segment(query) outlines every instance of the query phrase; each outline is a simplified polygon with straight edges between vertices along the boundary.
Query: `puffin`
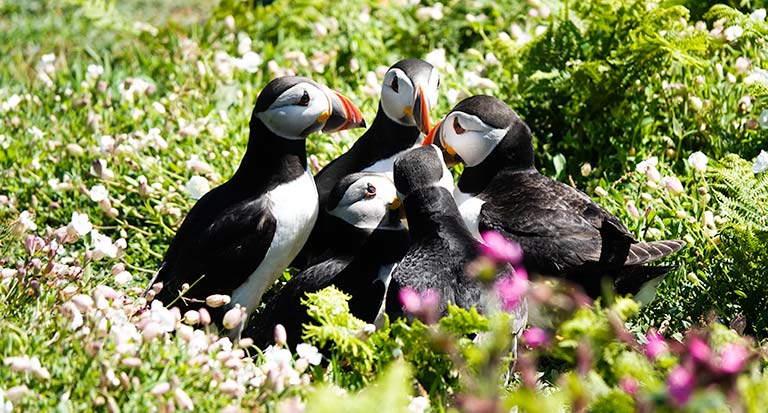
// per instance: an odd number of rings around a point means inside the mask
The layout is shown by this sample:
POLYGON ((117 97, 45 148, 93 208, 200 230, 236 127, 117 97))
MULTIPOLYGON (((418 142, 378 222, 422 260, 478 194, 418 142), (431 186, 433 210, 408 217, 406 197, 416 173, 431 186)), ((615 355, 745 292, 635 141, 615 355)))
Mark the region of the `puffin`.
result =
POLYGON ((320 216, 308 242, 292 265, 300 269, 324 258, 324 252, 333 236, 335 229, 324 208, 331 190, 344 177, 355 172, 367 172, 382 173, 392 177, 393 162, 400 154, 418 144, 421 134, 426 135, 430 129, 430 110, 437 104, 439 81, 439 75, 437 69, 427 62, 420 59, 406 59, 398 62, 389 68, 384 77, 378 111, 371 125, 349 150, 331 162, 316 174, 315 179, 318 190, 321 211, 320 216))
POLYGON ((434 144, 411 149, 394 162, 394 182, 406 216, 411 242, 409 249, 393 272, 386 299, 386 314, 392 319, 409 316, 403 311, 399 298, 400 290, 406 287, 421 292, 432 290, 439 294, 438 313, 445 316, 449 302, 466 309, 473 306, 482 307, 483 289, 479 282, 465 274, 466 265, 479 256, 478 243, 464 223, 452 195, 453 179, 444 162, 439 149, 434 144))
POLYGON ((305 140, 313 132, 331 132, 366 126, 361 112, 347 97, 305 77, 285 76, 270 81, 259 94, 250 120, 250 133, 246 150, 238 168, 232 177, 200 198, 186 216, 167 249, 160 267, 150 285, 163 283, 155 298, 167 306, 177 306, 182 311, 202 307, 209 295, 219 294, 231 296, 230 302, 223 306, 210 309, 213 321, 221 327, 224 313, 237 306, 244 308, 245 314, 233 329, 221 328, 231 338, 238 338, 250 313, 257 309, 263 294, 273 283, 300 250, 307 239, 318 215, 318 198, 313 178, 307 167, 305 140))
POLYGON ((409 235, 400 218, 399 202, 393 182, 387 177, 378 174, 356 173, 343 177, 330 193, 326 206, 329 216, 335 221, 337 241, 332 244, 331 255, 302 271, 288 281, 266 304, 263 311, 255 315, 243 333, 244 337, 252 337, 256 346, 263 349, 274 342, 273 332, 276 324, 283 324, 287 333, 287 343, 291 349, 301 342, 302 326, 312 321, 307 312, 307 307, 300 303, 308 294, 332 285, 351 296, 349 304, 351 313, 356 317, 368 323, 382 322, 385 293, 393 269, 407 251, 409 244, 409 235))
POLYGON ((478 94, 461 101, 434 127, 425 140, 425 144, 433 143, 441 148, 449 161, 464 163, 464 169, 454 191, 454 198, 466 224, 476 239, 481 239, 481 233, 491 230, 498 231, 508 239, 521 245, 523 252, 523 264, 531 272, 568 279, 582 286, 587 294, 594 298, 601 296, 603 280, 606 276, 618 293, 637 293, 644 282, 673 270, 673 266, 652 266, 644 265, 680 250, 686 244, 680 240, 667 240, 651 242, 639 242, 619 220, 581 191, 542 175, 535 167, 532 135, 529 128, 510 107, 498 98, 478 94))

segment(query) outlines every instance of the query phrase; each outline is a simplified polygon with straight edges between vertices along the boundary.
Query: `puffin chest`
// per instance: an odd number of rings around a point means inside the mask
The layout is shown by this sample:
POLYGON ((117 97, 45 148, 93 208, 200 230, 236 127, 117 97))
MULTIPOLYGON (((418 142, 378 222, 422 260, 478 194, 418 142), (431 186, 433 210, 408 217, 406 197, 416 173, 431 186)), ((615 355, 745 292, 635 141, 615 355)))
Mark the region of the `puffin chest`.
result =
POLYGON ((482 241, 482 238, 479 231, 479 227, 480 215, 482 207, 485 203, 483 200, 471 194, 463 193, 457 185, 454 189, 453 196, 463 220, 470 232, 477 240, 482 241))
POLYGON ((307 171, 294 180, 276 187, 266 194, 269 200, 271 213, 276 222, 275 231, 265 257, 243 285, 237 288, 232 295, 232 306, 236 303, 247 308, 249 314, 257 308, 263 294, 274 282, 295 257, 307 241, 318 215, 319 205, 317 191, 312 175, 307 171))
MULTIPOLYGON (((399 152, 394 154, 389 157, 382 159, 378 160, 369 166, 363 169, 361 172, 375 173, 382 174, 386 175, 389 179, 393 179, 393 171, 394 163, 401 154, 412 148, 408 148, 404 151, 399 152)), ((415 145, 412 147, 416 147, 420 145, 415 145)))

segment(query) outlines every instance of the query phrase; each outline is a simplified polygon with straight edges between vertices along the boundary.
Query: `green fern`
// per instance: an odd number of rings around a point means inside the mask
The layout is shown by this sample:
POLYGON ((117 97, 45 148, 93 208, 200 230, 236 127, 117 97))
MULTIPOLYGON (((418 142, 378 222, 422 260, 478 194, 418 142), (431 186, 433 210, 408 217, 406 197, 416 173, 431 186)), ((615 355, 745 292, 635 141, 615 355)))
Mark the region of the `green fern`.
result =
POLYGON ((711 168, 710 176, 713 181, 711 185, 714 190, 713 194, 719 205, 723 216, 735 224, 746 228, 762 230, 768 230, 768 174, 764 173, 754 174, 751 169, 751 162, 742 159, 736 155, 729 155, 721 161, 721 165, 711 168))

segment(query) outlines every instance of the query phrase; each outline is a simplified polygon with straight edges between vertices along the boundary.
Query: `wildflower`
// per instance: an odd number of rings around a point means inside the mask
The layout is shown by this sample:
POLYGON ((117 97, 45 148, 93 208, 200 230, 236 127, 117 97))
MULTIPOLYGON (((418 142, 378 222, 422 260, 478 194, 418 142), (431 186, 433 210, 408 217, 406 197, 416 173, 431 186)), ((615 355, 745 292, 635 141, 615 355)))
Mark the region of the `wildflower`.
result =
POLYGON ((736 40, 742 36, 744 31, 742 27, 739 25, 735 25, 727 28, 723 31, 723 35, 724 34, 727 41, 731 42, 736 40))
POLYGON ((644 350, 647 357, 652 360, 655 360, 659 355, 667 350, 667 344, 664 339, 659 333, 654 330, 649 330, 646 334, 646 338, 647 342, 644 347, 644 350))
POLYGON ((209 183, 207 179, 198 175, 194 175, 196 176, 191 177, 186 185, 186 189, 188 192, 191 199, 197 200, 203 197, 210 189, 209 183))
POLYGON ((187 410, 194 410, 194 404, 191 398, 184 390, 179 387, 175 388, 173 393, 174 399, 180 409, 187 410))
POLYGON ((287 341, 287 333, 283 325, 281 324, 276 324, 274 330, 274 338, 276 345, 281 346, 285 346, 287 341))
POLYGON ((166 382, 162 382, 157 384, 150 390, 150 393, 156 396, 160 396, 165 394, 169 392, 171 388, 170 384, 166 382))
POLYGON ((489 79, 481 76, 477 73, 469 70, 464 72, 463 76, 466 84, 468 88, 493 89, 497 88, 496 83, 489 79))
POLYGON ((626 204, 626 208, 629 215, 634 218, 636 219, 640 217, 640 214, 638 209, 635 204, 635 200, 629 200, 626 204))
POLYGON ((447 65, 446 53, 445 49, 441 48, 440 49, 436 49, 430 52, 426 55, 424 59, 429 63, 440 70, 444 69, 447 65))
POLYGON ((604 197, 608 195, 607 191, 603 188, 601 186, 597 186, 594 191, 595 194, 601 197, 604 197))
POLYGON ((680 180, 675 176, 665 176, 661 181, 661 183, 671 195, 676 196, 681 194, 684 192, 684 188, 680 180))
POLYGON ((28 127, 27 132, 30 133, 36 139, 42 139, 45 133, 37 127, 33 126, 29 128, 28 127))
POLYGON ((122 99, 129 103, 133 103, 139 96, 151 94, 155 87, 150 83, 140 78, 134 78, 128 77, 122 83, 119 88, 122 99))
POLYGON ((651 182, 655 184, 657 184, 661 181, 661 177, 660 173, 655 167, 651 166, 647 168, 646 172, 646 176, 649 182, 651 182))
POLYGON ((437 309, 440 301, 439 292, 429 289, 419 292, 411 288, 406 287, 401 289, 399 294, 399 298, 402 306, 405 311, 418 317, 428 323, 436 321, 437 317, 437 309))
POLYGON ((157 36, 158 32, 158 29, 150 24, 144 22, 136 21, 133 25, 133 29, 139 32, 144 32, 148 33, 153 37, 157 36))
MULTIPOLYGON (((7 410, 9 402, 18 402, 30 392, 29 388, 25 385, 20 385, 9 388, 5 393, 5 397, 9 400, 4 403, 0 402, 0 412, 6 413, 10 413, 12 411, 7 410)), ((0 396, 2 396, 2 392, 0 390, 0 396)))
POLYGON ((752 172, 756 174, 761 173, 768 170, 768 154, 765 150, 761 150, 760 154, 759 154, 755 160, 752 168, 752 172))
POLYGON ((102 75, 104 71, 103 67, 99 65, 89 64, 87 67, 86 73, 86 77, 90 79, 94 79, 94 80, 98 78, 102 75))
POLYGON ((501 276, 496 281, 494 285, 503 310, 509 312, 516 310, 518 305, 526 293, 528 288, 528 277, 526 272, 521 269, 515 269, 514 274, 501 276))
POLYGON ((196 173, 201 174, 205 174, 213 172, 213 168, 206 162, 198 158, 197 155, 193 155, 190 159, 186 161, 186 167, 196 173))
POLYGON ((164 150, 168 148, 168 144, 166 140, 161 136, 159 128, 151 128, 147 133, 145 139, 148 144, 159 149, 164 150))
POLYGON ((707 171, 708 158, 705 154, 700 151, 698 151, 691 154, 688 159, 688 165, 696 171, 703 173, 707 171))
POLYGON ((753 21, 757 22, 761 22, 765 21, 766 17, 766 9, 762 8, 754 10, 750 15, 750 17, 753 21))
POLYGON ((640 162, 636 165, 636 171, 643 174, 647 173, 648 169, 653 168, 655 169, 658 164, 658 158, 655 156, 653 156, 649 158, 640 162))
POLYGON ((279 369, 289 367, 291 363, 292 356, 290 351, 281 347, 269 346, 264 352, 265 363, 264 367, 270 370, 275 369, 279 369))
POLYGON ((738 57, 733 67, 735 72, 738 74, 744 74, 749 68, 751 64, 750 60, 748 58, 742 57, 738 57))
POLYGON ((115 283, 120 286, 124 285, 128 283, 132 280, 132 275, 127 271, 121 271, 114 276, 115 283))
POLYGON ((670 373, 667 379, 667 385, 669 394, 672 398, 674 403, 680 406, 684 405, 688 400, 693 391, 695 383, 695 379, 692 373, 682 366, 676 366, 670 373))
POLYGON ((423 396, 419 396, 415 397, 412 397, 408 406, 408 411, 414 413, 422 413, 426 411, 430 404, 428 398, 423 396))
POLYGON ((75 211, 71 215, 71 220, 67 228, 69 232, 78 237, 82 237, 90 233, 93 228, 93 226, 89 219, 89 216, 86 214, 82 214, 75 211))
POLYGON ((95 230, 91 230, 91 237, 94 249, 93 252, 93 259, 97 261, 105 257, 116 258, 119 251, 118 246, 113 243, 109 236, 104 235, 95 230))
POLYGON ((746 362, 749 357, 749 353, 745 347, 736 343, 729 343, 724 345, 720 353, 720 370, 725 373, 731 374, 735 374, 741 371, 746 363, 746 362))
POLYGON ((207 297, 205 301, 208 306, 212 308, 216 308, 230 303, 231 299, 230 296, 221 294, 214 294, 207 297))
POLYGON ((701 111, 703 107, 703 103, 702 99, 696 96, 692 95, 688 97, 688 102, 690 106, 695 112, 699 112, 701 111))
POLYGON ((9 97, 6 101, 1 104, 0 105, 0 111, 5 112, 16 109, 17 107, 20 103, 22 99, 20 95, 14 94, 9 97))
POLYGON ((585 163, 581 166, 580 171, 581 175, 584 177, 588 177, 592 172, 592 167, 590 163, 585 163))
POLYGON ((97 159, 91 163, 90 174, 99 178, 103 180, 110 180, 114 178, 114 172, 110 169, 107 166, 106 160, 102 159, 97 159))
POLYGON ((739 111, 744 112, 748 112, 751 110, 752 106, 752 100, 750 96, 749 95, 745 95, 738 100, 737 105, 739 111))
POLYGON ((305 359, 312 365, 317 365, 322 361, 322 356, 316 347, 305 343, 301 343, 296 346, 296 352, 298 356, 305 359))
POLYGON ((233 329, 240 324, 243 319, 245 315, 245 309, 238 304, 233 308, 232 308, 226 312, 223 318, 222 325, 227 329, 233 329))
POLYGON ((533 348, 537 348, 545 346, 548 344, 549 340, 548 334, 543 329, 536 327, 531 327, 523 332, 523 339, 527 345, 533 348))
POLYGON ((436 3, 431 7, 423 7, 419 8, 416 12, 416 17, 420 20, 430 20, 428 19, 437 20, 441 20, 443 17, 443 3, 436 3))
POLYGON ((14 226, 14 233, 19 234, 29 231, 33 231, 37 230, 37 226, 33 219, 33 215, 27 210, 25 210, 20 213, 18 220, 14 226))
POLYGON ((258 71, 263 61, 260 55, 251 51, 249 51, 243 54, 242 58, 237 61, 237 65, 240 69, 244 70, 249 73, 254 73, 258 71))
POLYGON ((706 363, 710 360, 711 356, 711 351, 709 345, 702 340, 702 339, 698 337, 694 337, 689 340, 687 347, 689 353, 693 359, 699 362, 706 363))
POLYGON ((768 86, 768 71, 760 68, 754 68, 743 80, 745 84, 750 85, 756 83, 761 83, 768 86))
POLYGON ((185 313, 183 317, 183 321, 187 324, 192 325, 198 324, 200 320, 200 316, 198 312, 194 310, 190 310, 185 313))
POLYGON ((630 376, 624 376, 619 380, 619 384, 622 390, 629 395, 636 395, 639 389, 639 385, 636 379, 630 376))
POLYGON ((479 244, 482 254, 498 262, 516 264, 521 263, 523 251, 519 244, 509 241, 502 235, 495 231, 487 231, 482 234, 483 242, 479 244))
POLYGON ((64 315, 69 321, 67 324, 67 328, 71 330, 76 330, 82 326, 84 322, 82 314, 75 303, 71 301, 66 301, 61 307, 61 311, 64 315))
POLYGON ((176 318, 172 312, 163 306, 163 304, 159 301, 156 300, 152 302, 150 309, 150 319, 157 324, 162 332, 172 332, 175 328, 176 322, 176 318))

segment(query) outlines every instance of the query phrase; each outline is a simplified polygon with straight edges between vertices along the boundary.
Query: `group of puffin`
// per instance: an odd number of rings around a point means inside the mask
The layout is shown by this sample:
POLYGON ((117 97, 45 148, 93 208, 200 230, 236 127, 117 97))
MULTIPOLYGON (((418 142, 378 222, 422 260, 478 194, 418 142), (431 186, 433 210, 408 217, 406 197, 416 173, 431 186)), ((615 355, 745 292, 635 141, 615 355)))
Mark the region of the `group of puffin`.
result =
POLYGON ((671 269, 643 265, 681 249, 683 241, 638 242, 619 220, 578 190, 540 174, 535 167, 531 131, 509 106, 497 98, 481 95, 465 98, 431 129, 429 113, 438 101, 439 74, 431 64, 419 59, 405 59, 390 67, 384 76, 379 107, 373 123, 348 151, 327 165, 313 177, 307 166, 305 139, 314 132, 331 132, 366 126, 360 111, 348 98, 305 77, 288 76, 272 80, 259 94, 251 118, 248 145, 237 172, 226 182, 207 193, 192 207, 170 244, 152 284, 163 283, 155 299, 184 311, 203 307, 208 296, 220 294, 231 296, 229 304, 208 310, 224 335, 250 337, 261 348, 273 342, 275 324, 285 325, 290 346, 300 342, 302 324, 310 321, 301 302, 305 294, 333 285, 351 296, 350 310, 357 318, 379 325, 385 313, 391 318, 405 316, 398 297, 401 288, 439 292, 439 311, 444 315, 449 303, 482 311, 484 289, 464 270, 478 255, 483 232, 494 230, 523 247, 524 265, 529 272, 570 279, 594 297, 601 294, 601 280, 608 276, 619 292, 636 292, 640 284, 671 269), (300 270, 252 317, 263 296, 289 265, 300 270), (241 322, 227 330, 222 323, 224 313, 238 305, 246 310, 241 322), (456 185, 445 164, 464 163, 464 170, 456 185))

